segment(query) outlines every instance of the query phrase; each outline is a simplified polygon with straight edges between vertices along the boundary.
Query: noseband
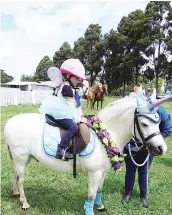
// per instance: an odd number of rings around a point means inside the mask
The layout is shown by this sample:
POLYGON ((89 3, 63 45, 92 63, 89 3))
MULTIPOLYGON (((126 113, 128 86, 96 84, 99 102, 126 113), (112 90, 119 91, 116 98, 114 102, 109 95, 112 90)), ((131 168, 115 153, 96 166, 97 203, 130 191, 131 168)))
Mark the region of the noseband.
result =
POLYGON ((144 147, 148 148, 150 145, 148 143, 149 140, 154 137, 161 134, 160 131, 155 132, 151 134, 147 137, 144 137, 144 136, 140 128, 138 121, 138 117, 141 116, 145 117, 152 121, 156 123, 160 122, 158 121, 156 121, 152 119, 152 118, 145 114, 140 114, 136 111, 138 110, 135 110, 134 117, 134 137, 135 141, 139 142, 138 138, 136 136, 136 127, 137 129, 137 130, 143 142, 144 147))

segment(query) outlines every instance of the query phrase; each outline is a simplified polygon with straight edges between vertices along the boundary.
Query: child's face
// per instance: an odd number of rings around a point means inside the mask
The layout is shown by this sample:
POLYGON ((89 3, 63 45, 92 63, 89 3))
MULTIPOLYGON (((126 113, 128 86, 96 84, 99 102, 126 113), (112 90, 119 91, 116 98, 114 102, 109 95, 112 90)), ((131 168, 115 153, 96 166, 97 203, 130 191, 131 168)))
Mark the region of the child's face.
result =
POLYGON ((82 83, 83 80, 80 78, 73 76, 71 76, 70 80, 74 87, 75 87, 79 84, 82 83))

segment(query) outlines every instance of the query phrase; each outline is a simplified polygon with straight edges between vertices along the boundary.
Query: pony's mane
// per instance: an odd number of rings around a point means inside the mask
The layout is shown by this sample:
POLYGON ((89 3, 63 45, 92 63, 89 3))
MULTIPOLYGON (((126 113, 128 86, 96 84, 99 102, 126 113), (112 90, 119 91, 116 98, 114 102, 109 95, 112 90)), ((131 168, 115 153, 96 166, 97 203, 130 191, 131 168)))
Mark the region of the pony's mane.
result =
POLYGON ((108 104, 105 108, 98 112, 98 116, 101 118, 105 118, 107 120, 112 118, 117 117, 120 115, 124 114, 124 113, 132 108, 136 107, 136 100, 135 98, 125 97, 121 99, 119 99, 117 100, 108 104))

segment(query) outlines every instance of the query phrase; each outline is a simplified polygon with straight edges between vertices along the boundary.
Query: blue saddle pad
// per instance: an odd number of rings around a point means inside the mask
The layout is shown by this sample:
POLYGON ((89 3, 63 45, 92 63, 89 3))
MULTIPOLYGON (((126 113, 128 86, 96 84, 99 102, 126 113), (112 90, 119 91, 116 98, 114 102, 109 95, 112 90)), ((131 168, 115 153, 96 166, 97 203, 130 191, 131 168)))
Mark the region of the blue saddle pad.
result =
MULTIPOLYGON (((42 142, 43 148, 46 154, 50 156, 55 157, 58 145, 59 144, 61 140, 60 129, 57 127, 50 126, 49 124, 45 123, 43 134, 42 142)), ((90 141, 86 148, 78 155, 82 157, 87 157, 91 155, 93 153, 95 146, 96 142, 96 135, 94 131, 90 128, 89 127, 90 135, 90 141)))

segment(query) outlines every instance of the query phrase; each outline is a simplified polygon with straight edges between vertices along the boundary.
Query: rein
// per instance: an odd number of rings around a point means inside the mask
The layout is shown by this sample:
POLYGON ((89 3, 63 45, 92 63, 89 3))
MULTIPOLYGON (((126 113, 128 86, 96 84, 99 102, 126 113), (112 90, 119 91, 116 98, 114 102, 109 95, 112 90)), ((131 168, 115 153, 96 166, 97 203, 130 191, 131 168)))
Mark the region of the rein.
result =
POLYGON ((148 148, 142 148, 144 147, 140 148, 140 150, 134 155, 132 155, 131 151, 131 147, 129 142, 128 146, 129 154, 131 156, 127 156, 125 157, 130 157, 132 161, 135 165, 139 167, 144 166, 147 161, 148 161, 150 154, 150 153, 148 148), (141 152, 145 150, 147 150, 147 154, 148 153, 146 158, 144 162, 141 164, 136 163, 136 162, 133 157, 137 155, 141 152))

